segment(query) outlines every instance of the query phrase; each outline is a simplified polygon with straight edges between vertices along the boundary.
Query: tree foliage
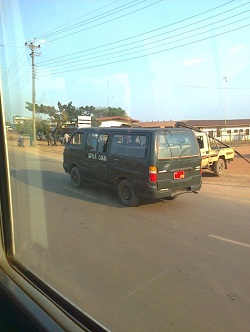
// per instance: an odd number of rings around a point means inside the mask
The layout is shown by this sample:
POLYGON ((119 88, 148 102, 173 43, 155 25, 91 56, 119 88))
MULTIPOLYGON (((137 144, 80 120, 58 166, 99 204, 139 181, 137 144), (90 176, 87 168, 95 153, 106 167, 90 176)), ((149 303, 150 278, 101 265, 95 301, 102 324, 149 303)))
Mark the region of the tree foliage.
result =
MULTIPOLYGON (((127 117, 126 111, 120 108, 116 108, 108 107, 109 108, 102 107, 86 106, 76 107, 70 102, 67 104, 62 104, 58 101, 57 109, 53 106, 49 106, 41 104, 35 104, 35 110, 36 114, 42 114, 48 116, 48 121, 56 127, 58 128, 62 125, 68 123, 72 123, 76 122, 78 116, 91 116, 92 121, 92 125, 99 125, 95 118, 107 117, 112 116, 127 117)), ((33 110, 32 103, 26 102, 26 109, 32 112, 33 110)), ((40 124, 44 123, 40 121, 40 124)))

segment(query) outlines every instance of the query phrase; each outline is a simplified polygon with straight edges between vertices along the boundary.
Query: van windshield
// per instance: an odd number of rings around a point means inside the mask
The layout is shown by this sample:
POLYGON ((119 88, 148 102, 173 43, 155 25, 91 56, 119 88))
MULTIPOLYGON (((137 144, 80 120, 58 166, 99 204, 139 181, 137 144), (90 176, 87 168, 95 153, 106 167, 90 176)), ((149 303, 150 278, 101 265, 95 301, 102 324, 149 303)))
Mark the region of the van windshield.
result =
POLYGON ((168 132, 159 133, 157 137, 157 158, 160 159, 177 158, 191 156, 199 154, 198 143, 197 145, 196 139, 192 132, 178 132, 174 133, 168 132))

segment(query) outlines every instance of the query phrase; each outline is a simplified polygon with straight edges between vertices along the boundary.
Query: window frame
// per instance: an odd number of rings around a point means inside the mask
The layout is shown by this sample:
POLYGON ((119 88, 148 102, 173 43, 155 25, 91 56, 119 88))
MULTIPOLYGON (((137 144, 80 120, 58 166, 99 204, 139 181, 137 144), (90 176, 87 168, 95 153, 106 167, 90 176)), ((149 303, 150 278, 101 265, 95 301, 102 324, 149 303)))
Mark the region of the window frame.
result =
POLYGON ((2 101, 1 90, 0 91, 0 154, 1 158, 0 177, 0 272, 0 287, 8 297, 16 306, 21 314, 27 317, 36 327, 36 331, 53 331, 57 332, 68 331, 95 331, 100 332, 108 330, 85 313, 74 306, 58 293, 29 271, 16 260, 14 254, 13 239, 13 222, 11 192, 9 166, 7 142, 4 113, 2 101))

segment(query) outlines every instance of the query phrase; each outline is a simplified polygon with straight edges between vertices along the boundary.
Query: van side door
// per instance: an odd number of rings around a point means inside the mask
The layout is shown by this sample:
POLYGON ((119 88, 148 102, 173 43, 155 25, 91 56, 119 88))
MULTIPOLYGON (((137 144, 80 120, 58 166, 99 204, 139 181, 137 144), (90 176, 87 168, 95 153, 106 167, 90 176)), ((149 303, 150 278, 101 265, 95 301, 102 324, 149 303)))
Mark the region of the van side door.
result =
POLYGON ((88 132, 83 153, 83 164, 84 172, 83 177, 91 181, 96 182, 103 184, 107 184, 107 146, 109 137, 108 133, 88 132))
POLYGON ((64 149, 63 156, 63 164, 64 170, 69 174, 72 167, 72 165, 76 166, 79 170, 81 173, 82 163, 82 149, 84 137, 84 132, 79 132, 75 131, 72 135, 68 143, 67 144, 64 149))
POLYGON ((112 136, 112 140, 110 146, 108 165, 108 179, 111 186, 114 186, 119 178, 123 178, 129 180, 133 185, 136 191, 140 193, 147 189, 148 181, 149 157, 149 149, 147 148, 149 145, 149 136, 145 133, 135 133, 131 134, 129 131, 126 133, 114 133, 112 136))

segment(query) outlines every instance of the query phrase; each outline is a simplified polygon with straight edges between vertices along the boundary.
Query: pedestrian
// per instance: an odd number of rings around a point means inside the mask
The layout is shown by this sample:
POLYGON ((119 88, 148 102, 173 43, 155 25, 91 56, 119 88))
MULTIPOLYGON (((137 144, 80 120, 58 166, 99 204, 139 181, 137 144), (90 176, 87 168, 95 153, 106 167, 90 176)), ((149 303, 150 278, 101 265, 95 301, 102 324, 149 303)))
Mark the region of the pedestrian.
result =
POLYGON ((66 146, 68 142, 70 137, 68 133, 65 133, 64 136, 64 143, 66 146))
POLYGON ((52 146, 57 146, 57 136, 55 132, 52 134, 52 137, 53 141, 52 146))
POLYGON ((48 144, 48 146, 52 145, 52 136, 50 132, 47 132, 46 136, 48 144))

